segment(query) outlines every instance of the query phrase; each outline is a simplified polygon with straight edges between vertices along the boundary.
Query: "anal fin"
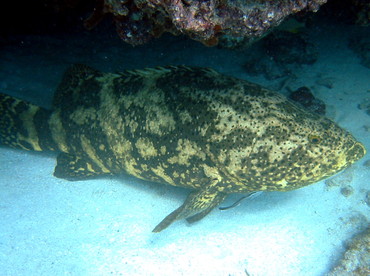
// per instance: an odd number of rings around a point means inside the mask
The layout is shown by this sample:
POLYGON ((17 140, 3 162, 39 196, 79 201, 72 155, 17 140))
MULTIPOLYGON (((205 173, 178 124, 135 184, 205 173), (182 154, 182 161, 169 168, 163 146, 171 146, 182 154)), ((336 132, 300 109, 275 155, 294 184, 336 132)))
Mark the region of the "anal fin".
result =
POLYGON ((60 153, 57 158, 57 164, 54 171, 54 176, 60 178, 72 181, 82 180, 90 178, 101 175, 107 174, 107 172, 103 172, 99 167, 89 160, 75 155, 64 153, 60 153))
POLYGON ((209 212, 217 206, 225 199, 226 195, 225 193, 219 192, 213 185, 201 190, 193 192, 189 195, 183 204, 178 208, 163 219, 153 230, 153 232, 160 232, 166 228, 175 221, 182 219, 187 219, 188 222, 194 222, 199 220, 206 216, 209 212))

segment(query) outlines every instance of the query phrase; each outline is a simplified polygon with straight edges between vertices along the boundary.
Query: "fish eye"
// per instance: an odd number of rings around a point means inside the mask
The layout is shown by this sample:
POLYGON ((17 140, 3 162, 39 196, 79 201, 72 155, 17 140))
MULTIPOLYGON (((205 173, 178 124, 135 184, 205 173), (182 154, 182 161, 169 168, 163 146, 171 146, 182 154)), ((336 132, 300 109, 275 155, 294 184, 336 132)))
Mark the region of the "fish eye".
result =
POLYGON ((309 141, 314 144, 319 144, 321 140, 321 138, 319 136, 315 135, 310 135, 309 137, 309 141))

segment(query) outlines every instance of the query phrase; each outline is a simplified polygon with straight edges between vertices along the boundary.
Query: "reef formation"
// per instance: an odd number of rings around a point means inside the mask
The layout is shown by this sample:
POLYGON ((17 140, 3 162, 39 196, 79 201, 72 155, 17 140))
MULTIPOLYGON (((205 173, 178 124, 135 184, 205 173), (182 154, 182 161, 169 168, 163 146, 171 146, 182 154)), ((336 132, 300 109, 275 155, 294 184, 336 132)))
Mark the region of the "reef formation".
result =
POLYGON ((361 276, 366 275, 370 275, 370 227, 368 226, 366 230, 354 237, 348 245, 347 249, 338 265, 334 268, 326 276, 352 275, 356 275, 361 276))
POLYGON ((334 15, 339 21, 344 22, 348 24, 362 26, 370 26, 370 1, 366 0, 340 0, 342 1, 330 0, 323 10, 325 10, 325 14, 330 15, 334 15))
POLYGON ((124 41, 132 45, 145 44, 153 38, 158 37, 166 31, 176 35, 184 34, 192 39, 203 42, 207 46, 217 45, 220 37, 224 35, 235 37, 256 37, 260 36, 273 27, 279 24, 289 15, 304 11, 317 11, 322 4, 326 3, 326 0, 257 0, 253 1, 243 0, 205 0, 201 1, 193 0, 98 0, 93 13, 85 21, 85 26, 90 29, 96 26, 105 15, 112 15, 119 35, 124 41))
POLYGON ((370 69, 370 40, 369 36, 364 35, 366 36, 353 36, 350 40, 348 45, 350 49, 354 51, 354 52, 360 59, 361 64, 366 67, 370 69))
POLYGON ((301 87, 294 91, 291 91, 288 97, 292 100, 299 103, 306 108, 312 112, 317 113, 323 115, 325 115, 326 111, 326 108, 325 103, 321 100, 315 97, 309 88, 305 87, 301 87))
POLYGON ((246 61, 243 67, 248 74, 253 75, 263 75, 266 79, 271 80, 282 78, 286 78, 287 76, 294 77, 298 68, 304 64, 312 64, 316 62, 318 56, 318 52, 314 44, 309 41, 307 36, 302 32, 296 32, 283 31, 275 29, 274 31, 267 35, 262 39, 253 43, 253 45, 249 45, 248 54, 244 56, 246 61))

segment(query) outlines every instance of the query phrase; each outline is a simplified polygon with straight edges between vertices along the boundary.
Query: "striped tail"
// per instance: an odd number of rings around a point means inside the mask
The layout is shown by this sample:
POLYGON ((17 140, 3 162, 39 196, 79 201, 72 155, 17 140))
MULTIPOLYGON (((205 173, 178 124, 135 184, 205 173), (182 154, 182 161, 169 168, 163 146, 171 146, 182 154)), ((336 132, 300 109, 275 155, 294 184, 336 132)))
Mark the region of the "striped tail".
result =
POLYGON ((47 150, 55 150, 57 147, 52 138, 48 122, 52 112, 19 99, 0 93, 0 144, 9 146, 15 148, 38 151, 47 150))

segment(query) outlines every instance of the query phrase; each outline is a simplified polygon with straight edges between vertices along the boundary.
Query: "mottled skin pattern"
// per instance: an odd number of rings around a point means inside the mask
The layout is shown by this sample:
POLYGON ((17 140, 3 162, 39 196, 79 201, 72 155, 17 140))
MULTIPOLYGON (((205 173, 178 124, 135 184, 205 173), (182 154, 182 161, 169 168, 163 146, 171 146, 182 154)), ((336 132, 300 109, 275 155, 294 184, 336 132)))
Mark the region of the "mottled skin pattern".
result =
POLYGON ((277 93, 246 81, 223 75, 207 68, 167 67, 130 71, 116 74, 100 72, 83 65, 76 65, 67 71, 56 93, 52 112, 6 95, 0 95, 0 137, 2 144, 24 149, 41 150, 49 149, 61 152, 58 157, 54 175, 61 178, 76 180, 104 174, 115 174, 124 172, 142 179, 194 189, 184 204, 164 219, 153 231, 159 232, 176 220, 186 218, 191 222, 201 219, 223 200, 227 194, 256 191, 287 191, 311 184, 336 173, 362 157, 366 149, 346 131, 325 117, 309 112, 277 93))

